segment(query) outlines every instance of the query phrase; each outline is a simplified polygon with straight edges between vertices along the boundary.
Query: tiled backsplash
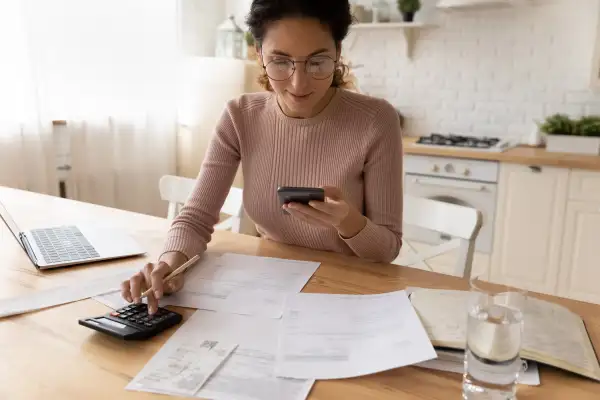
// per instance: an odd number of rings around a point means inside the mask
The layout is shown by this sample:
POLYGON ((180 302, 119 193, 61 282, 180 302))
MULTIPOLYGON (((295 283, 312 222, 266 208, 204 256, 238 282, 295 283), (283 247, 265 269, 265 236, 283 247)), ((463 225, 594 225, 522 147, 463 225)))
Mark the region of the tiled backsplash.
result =
POLYGON ((348 54, 353 61, 365 64, 365 68, 355 71, 365 92, 387 98, 407 116, 408 134, 426 134, 432 132, 451 132, 501 136, 525 136, 532 130, 532 121, 554 112, 565 112, 571 114, 600 113, 600 95, 589 91, 588 86, 598 11, 598 0, 548 0, 536 2, 539 5, 522 8, 446 13, 440 12, 428 13, 435 27, 422 31, 416 45, 413 61, 406 59, 403 54, 404 38, 400 30, 360 31, 348 54))
MULTIPOLYGON (((434 8, 436 0, 422 0, 423 9, 417 16, 417 20, 436 25, 420 32, 412 61, 405 57, 403 32, 399 29, 355 31, 354 46, 344 51, 351 61, 365 66, 355 71, 363 91, 388 99, 407 116, 407 134, 418 135, 437 131, 499 136, 526 136, 531 131, 533 120, 555 112, 564 112, 575 115, 585 113, 600 113, 600 94, 593 93, 588 88, 598 11, 598 0, 532 0, 532 6, 513 8, 445 13, 434 8)), ((243 18, 243 7, 235 7, 239 18, 243 18)), ((354 3, 370 4, 369 0, 355 0, 354 3)), ((391 8, 395 10, 395 1, 389 0, 391 8)), ((353 38, 349 37, 345 44, 352 44, 353 38)), ((236 1, 228 0, 230 8, 236 1)), ((248 0, 238 0, 243 6, 248 0)))

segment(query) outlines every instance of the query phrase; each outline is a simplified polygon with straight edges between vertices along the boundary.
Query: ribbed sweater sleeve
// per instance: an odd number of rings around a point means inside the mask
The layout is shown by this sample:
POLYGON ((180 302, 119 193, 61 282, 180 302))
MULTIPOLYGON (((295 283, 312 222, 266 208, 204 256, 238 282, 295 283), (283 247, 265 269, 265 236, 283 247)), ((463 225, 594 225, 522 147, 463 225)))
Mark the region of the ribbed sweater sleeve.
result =
POLYGON ((357 256, 381 262, 392 262, 399 253, 402 243, 403 184, 403 161, 402 133, 398 114, 392 106, 381 108, 374 119, 372 124, 373 140, 369 147, 363 171, 364 177, 364 214, 367 218, 366 226, 354 237, 346 239, 342 238, 357 256))
POLYGON ((240 129, 232 115, 237 108, 236 104, 237 100, 231 100, 227 105, 216 126, 214 135, 210 143, 193 191, 179 214, 173 221, 164 246, 163 252, 178 251, 190 258, 205 251, 214 229, 214 225, 219 221, 219 213, 231 187, 241 159, 240 150, 240 143, 238 133, 240 129))

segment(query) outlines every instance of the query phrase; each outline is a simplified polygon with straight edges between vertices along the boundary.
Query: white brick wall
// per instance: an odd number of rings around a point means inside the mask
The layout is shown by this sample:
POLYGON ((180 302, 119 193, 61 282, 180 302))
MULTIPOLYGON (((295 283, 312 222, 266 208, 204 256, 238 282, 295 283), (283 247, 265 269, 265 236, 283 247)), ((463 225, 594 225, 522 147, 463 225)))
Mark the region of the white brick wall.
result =
MULTIPOLYGON (((416 45, 413 60, 408 60, 404 55, 404 36, 400 30, 362 30, 353 32, 345 43, 345 56, 357 64, 363 64, 364 68, 354 71, 364 92, 388 99, 407 116, 407 134, 418 135, 434 132, 451 132, 478 135, 513 136, 526 137, 532 128, 533 121, 555 112, 563 112, 574 115, 600 113, 600 93, 595 93, 588 89, 598 11, 598 0, 532 0, 531 5, 519 8, 453 12, 448 13, 435 10, 436 0, 422 0, 423 8, 417 15, 417 20, 437 25, 434 29, 422 31, 416 45)), ((249 9, 249 0, 228 0, 226 7, 241 19, 249 9)), ((388 0, 396 20, 400 18, 393 0, 388 0)), ((356 3, 370 6, 371 0, 351 0, 356 3)))
MULTIPOLYGON (((435 9, 435 0, 423 0, 424 6, 418 19, 435 24, 435 28, 421 32, 412 61, 404 56, 404 38, 400 30, 354 31, 346 42, 346 56, 352 61, 366 66, 355 71, 363 91, 373 95, 386 97, 407 116, 407 134, 418 135, 434 132, 525 137, 532 128, 532 122, 554 112, 563 112, 574 115, 586 113, 600 113, 600 94, 592 92, 588 87, 598 10, 598 0, 538 0, 526 8, 468 11, 445 13, 435 9)), ((369 5, 369 0, 357 2, 369 5)))

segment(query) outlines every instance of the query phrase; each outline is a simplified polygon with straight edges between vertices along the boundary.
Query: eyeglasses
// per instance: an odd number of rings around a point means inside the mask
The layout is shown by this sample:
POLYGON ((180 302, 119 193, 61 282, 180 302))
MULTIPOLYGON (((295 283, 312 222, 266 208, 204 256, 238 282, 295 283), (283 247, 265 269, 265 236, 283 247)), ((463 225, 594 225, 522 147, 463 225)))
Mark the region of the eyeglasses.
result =
POLYGON ((335 70, 336 62, 335 60, 328 56, 314 56, 302 61, 297 61, 285 58, 277 58, 272 60, 263 66, 268 77, 273 80, 278 81, 283 81, 291 78, 295 71, 297 63, 304 63, 305 65, 304 71, 312 76, 313 79, 322 80, 329 78, 335 70))

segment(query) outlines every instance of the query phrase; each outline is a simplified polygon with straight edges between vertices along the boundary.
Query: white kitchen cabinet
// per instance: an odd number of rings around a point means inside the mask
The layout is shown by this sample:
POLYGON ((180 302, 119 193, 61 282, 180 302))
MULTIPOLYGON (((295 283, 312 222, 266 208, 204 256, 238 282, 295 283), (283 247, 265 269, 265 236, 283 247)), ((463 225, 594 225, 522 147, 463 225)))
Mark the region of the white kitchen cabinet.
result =
POLYGON ((490 272, 490 281, 538 292, 555 294, 557 287, 564 223, 564 218, 568 194, 569 170, 561 168, 531 166, 502 163, 498 188, 498 200, 494 234, 494 246, 491 259, 490 272))
POLYGON ((569 199, 567 205, 559 276, 558 295, 579 300, 600 304, 600 258, 598 249, 600 242, 600 172, 575 169, 570 172, 569 199))
POLYGON ((600 203, 600 172, 583 170, 571 170, 570 180, 569 199, 572 200, 595 201, 600 203))
POLYGON ((600 254, 599 250, 600 242, 600 201, 569 201, 567 207, 559 276, 558 296, 600 304, 600 254))

